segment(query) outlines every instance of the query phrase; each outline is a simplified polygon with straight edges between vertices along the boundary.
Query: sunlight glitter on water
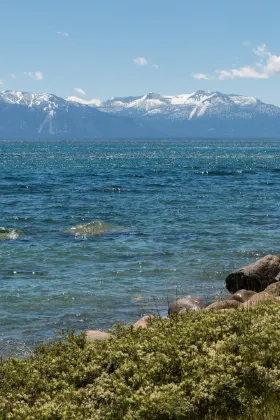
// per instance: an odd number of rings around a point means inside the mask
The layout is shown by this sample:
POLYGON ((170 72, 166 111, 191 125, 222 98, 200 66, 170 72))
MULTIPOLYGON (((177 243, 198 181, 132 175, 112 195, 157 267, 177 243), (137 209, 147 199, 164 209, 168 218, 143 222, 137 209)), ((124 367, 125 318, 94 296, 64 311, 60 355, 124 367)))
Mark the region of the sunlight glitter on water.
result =
POLYGON ((229 271, 268 254, 279 254, 280 153, 280 142, 187 141, 183 142, 76 142, 6 142, 0 143, 1 155, 0 201, 2 234, 6 236, 0 240, 0 339, 24 342, 28 347, 55 336, 54 332, 59 329, 109 328, 117 322, 133 322, 144 312, 166 314, 168 303, 178 296, 196 295, 212 297, 223 290, 223 282, 229 271))

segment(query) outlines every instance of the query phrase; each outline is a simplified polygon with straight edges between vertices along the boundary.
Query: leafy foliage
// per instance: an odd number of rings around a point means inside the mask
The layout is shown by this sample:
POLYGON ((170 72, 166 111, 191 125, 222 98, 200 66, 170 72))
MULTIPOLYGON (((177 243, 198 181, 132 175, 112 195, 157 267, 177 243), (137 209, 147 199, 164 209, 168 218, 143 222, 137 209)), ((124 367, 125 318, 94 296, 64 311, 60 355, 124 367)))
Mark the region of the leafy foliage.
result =
POLYGON ((190 313, 164 320, 158 319, 152 320, 148 329, 135 331, 130 327, 115 327, 116 338, 108 341, 87 343, 84 335, 77 336, 70 334, 64 342, 55 342, 41 346, 26 360, 9 359, 0 363, 0 418, 22 420, 80 420, 91 419, 160 420, 244 418, 261 419, 280 418, 280 304, 270 304, 257 307, 249 311, 236 310, 190 313))

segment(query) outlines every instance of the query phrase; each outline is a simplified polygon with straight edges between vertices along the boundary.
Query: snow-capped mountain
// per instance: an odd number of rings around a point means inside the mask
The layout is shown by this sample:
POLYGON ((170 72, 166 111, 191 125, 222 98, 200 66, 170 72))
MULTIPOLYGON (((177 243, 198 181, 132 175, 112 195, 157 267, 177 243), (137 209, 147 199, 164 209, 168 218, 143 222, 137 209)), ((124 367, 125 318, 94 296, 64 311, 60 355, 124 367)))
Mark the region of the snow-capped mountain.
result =
MULTIPOLYGON (((140 97, 114 97, 103 102, 94 99, 92 103, 84 101, 83 103, 96 106, 100 111, 124 115, 148 117, 156 115, 171 119, 183 120, 196 118, 209 115, 220 115, 224 118, 233 118, 237 116, 240 118, 250 118, 253 112, 258 112, 271 115, 279 115, 280 109, 275 106, 265 104, 256 98, 233 94, 228 95, 218 92, 206 92, 201 90, 193 93, 173 96, 167 96, 158 94, 153 92, 140 97)), ((67 100, 75 101, 74 97, 67 100)))
POLYGON ((13 91, 7 90, 0 93, 0 102, 12 105, 25 105, 31 108, 39 107, 45 111, 57 109, 61 107, 67 107, 67 103, 65 103, 65 100, 55 95, 46 93, 39 94, 29 93, 30 92, 13 91))
POLYGON ((255 98, 233 94, 228 95, 218 92, 211 92, 199 91, 191 93, 172 96, 150 93, 142 96, 114 97, 105 101, 94 99, 89 101, 76 97, 71 97, 64 99, 48 93, 38 94, 14 91, 0 92, 0 139, 50 139, 83 139, 106 138, 110 139, 125 138, 234 138, 280 138, 280 107, 266 104, 255 98))
POLYGON ((256 98, 233 94, 224 94, 220 92, 206 92, 201 90, 193 93, 172 96, 162 95, 155 93, 150 93, 143 96, 133 97, 114 97, 106 101, 98 102, 94 105, 100 111, 116 115, 132 117, 136 121, 147 124, 158 133, 162 133, 163 137, 201 137, 205 138, 222 137, 226 138, 233 137, 245 138, 250 137, 275 137, 280 138, 280 107, 266 104, 256 98))
POLYGON ((0 93, 0 139, 58 139, 75 139, 130 138, 136 135, 137 138, 146 137, 150 136, 151 130, 141 123, 125 116, 121 117, 101 112, 94 107, 75 102, 68 101, 55 95, 46 93, 40 94, 35 94, 26 92, 12 91, 4 91, 0 93))
POLYGON ((100 105, 102 101, 97 99, 85 100, 85 99, 74 96, 71 96, 66 98, 67 101, 79 103, 85 105, 99 106, 100 105))

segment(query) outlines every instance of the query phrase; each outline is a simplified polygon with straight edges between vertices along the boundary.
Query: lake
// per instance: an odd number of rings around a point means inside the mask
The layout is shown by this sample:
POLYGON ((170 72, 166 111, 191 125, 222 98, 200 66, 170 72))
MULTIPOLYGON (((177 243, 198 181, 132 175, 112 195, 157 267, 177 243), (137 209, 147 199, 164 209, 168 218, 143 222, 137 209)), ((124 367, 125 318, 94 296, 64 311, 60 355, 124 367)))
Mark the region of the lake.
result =
POLYGON ((280 141, 165 141, 23 142, 1 142, 0 201, 1 217, 0 228, 0 351, 25 344, 30 347, 56 337, 55 330, 107 329, 118 323, 132 323, 144 313, 166 315, 168 304, 177 297, 192 295, 213 299, 224 292, 224 279, 231 270, 254 261, 265 254, 280 254, 280 141))

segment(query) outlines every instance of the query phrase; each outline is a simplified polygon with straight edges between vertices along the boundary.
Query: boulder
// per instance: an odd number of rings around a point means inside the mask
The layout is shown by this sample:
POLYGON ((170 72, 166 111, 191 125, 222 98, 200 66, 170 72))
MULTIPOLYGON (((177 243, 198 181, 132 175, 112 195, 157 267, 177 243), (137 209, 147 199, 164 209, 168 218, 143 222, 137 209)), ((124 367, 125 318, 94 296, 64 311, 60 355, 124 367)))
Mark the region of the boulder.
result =
POLYGON ((102 331, 98 330, 87 330, 86 333, 86 340, 89 342, 102 341, 107 340, 114 337, 113 335, 107 332, 102 331))
POLYGON ((204 311, 219 310, 224 310, 235 309, 241 306, 241 302, 240 302, 236 300, 226 300, 224 301, 217 301, 209 305, 205 308, 204 307, 204 311))
POLYGON ((275 297, 269 293, 265 292, 259 292, 261 293, 257 293, 254 295, 246 302, 241 305, 241 308, 248 309, 252 307, 267 303, 279 303, 279 300, 275 297))
POLYGON ((249 300, 256 292, 250 290, 242 289, 232 295, 228 300, 235 300, 241 303, 243 303, 249 300))
POLYGON ((268 255, 249 265, 234 271, 229 274, 225 281, 227 289, 232 293, 234 293, 241 289, 252 290, 252 291, 261 292, 271 283, 275 282, 275 278, 280 272, 280 259, 276 256, 272 255, 268 255))
POLYGON ((280 296, 280 281, 273 283, 268 286, 264 291, 268 293, 273 294, 275 296, 280 296))
POLYGON ((280 281, 280 273, 278 273, 278 274, 275 278, 275 282, 276 282, 280 281))
POLYGON ((136 329, 143 328, 147 328, 148 326, 149 321, 154 318, 154 315, 145 315, 133 324, 133 328, 134 330, 136 329))
POLYGON ((183 310, 184 308, 184 312, 189 311, 197 311, 201 309, 201 305, 203 300, 203 298, 199 297, 192 297, 188 298, 184 298, 178 299, 170 304, 168 310, 168 314, 177 313, 177 314, 183 310))

